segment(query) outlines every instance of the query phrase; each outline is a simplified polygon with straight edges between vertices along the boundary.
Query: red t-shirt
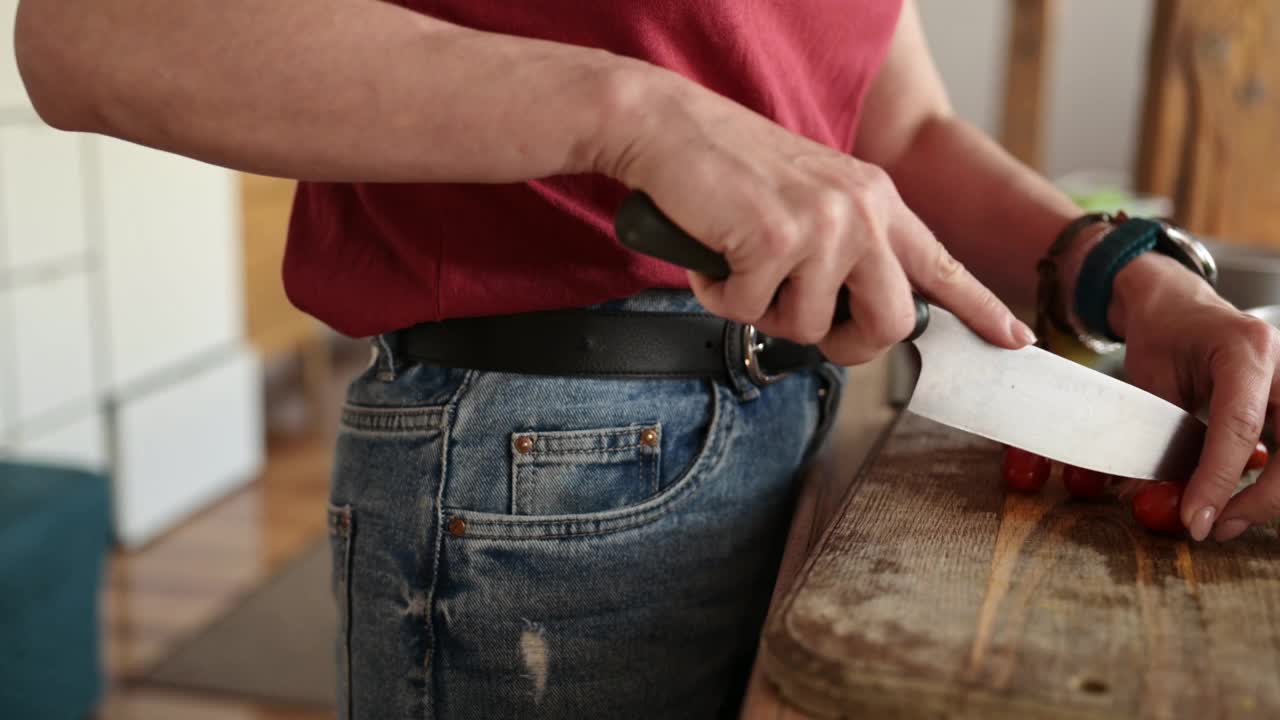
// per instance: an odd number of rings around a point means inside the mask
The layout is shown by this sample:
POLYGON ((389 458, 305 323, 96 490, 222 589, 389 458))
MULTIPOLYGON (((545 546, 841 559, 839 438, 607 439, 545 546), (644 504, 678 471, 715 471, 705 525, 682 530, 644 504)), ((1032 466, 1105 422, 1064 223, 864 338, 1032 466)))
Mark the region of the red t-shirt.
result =
MULTIPOLYGON (((437 319, 584 306, 658 287, 688 287, 684 270, 624 249, 612 235, 613 216, 627 189, 602 176, 563 176, 518 185, 301 183, 296 197, 284 265, 284 283, 295 305, 348 336, 367 336, 437 319)), ((609 50, 669 68, 772 119, 788 129, 842 151, 850 152, 861 102, 886 53, 901 7, 901 0, 397 0, 404 6, 462 26, 609 50)))

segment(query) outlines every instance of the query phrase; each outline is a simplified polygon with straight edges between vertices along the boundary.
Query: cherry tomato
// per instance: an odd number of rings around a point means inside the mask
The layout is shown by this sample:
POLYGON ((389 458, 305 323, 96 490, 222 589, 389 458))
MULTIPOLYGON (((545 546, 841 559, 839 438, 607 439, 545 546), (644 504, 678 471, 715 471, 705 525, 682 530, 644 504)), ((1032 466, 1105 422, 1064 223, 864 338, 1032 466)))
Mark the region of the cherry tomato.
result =
POLYGON ((1002 473, 1006 486, 1010 489, 1031 493, 1037 492, 1043 488, 1050 474, 1051 464, 1048 459, 1015 447, 1007 447, 1005 451, 1002 473))
POLYGON ((1068 465, 1063 470, 1062 478, 1065 489, 1073 498, 1092 500, 1104 497, 1111 477, 1110 475, 1096 471, 1068 465))
POLYGON ((1263 468, 1268 463, 1269 457, 1269 451, 1264 443, 1258 442, 1245 467, 1246 471, 1249 471, 1263 468))
POLYGON ((1132 502, 1132 509, 1135 520, 1144 528, 1153 532, 1177 535, 1184 533, 1185 529, 1180 517, 1180 508, 1184 484, 1170 481, 1154 481, 1143 483, 1134 496, 1132 502))

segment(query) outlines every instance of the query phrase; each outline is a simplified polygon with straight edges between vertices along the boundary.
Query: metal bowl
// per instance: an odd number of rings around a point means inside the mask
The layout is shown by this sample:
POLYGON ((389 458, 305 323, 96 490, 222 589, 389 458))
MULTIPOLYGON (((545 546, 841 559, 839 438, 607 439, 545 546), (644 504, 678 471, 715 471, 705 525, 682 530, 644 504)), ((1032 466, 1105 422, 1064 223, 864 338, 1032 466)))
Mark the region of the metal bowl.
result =
POLYGON ((1280 305, 1280 252, 1271 249, 1204 240, 1205 244, 1215 259, 1219 272, 1218 291, 1226 299, 1238 308, 1260 308, 1264 306, 1280 305))
POLYGON ((1263 320, 1275 327, 1280 328, 1280 304, 1253 308, 1245 312, 1263 320))

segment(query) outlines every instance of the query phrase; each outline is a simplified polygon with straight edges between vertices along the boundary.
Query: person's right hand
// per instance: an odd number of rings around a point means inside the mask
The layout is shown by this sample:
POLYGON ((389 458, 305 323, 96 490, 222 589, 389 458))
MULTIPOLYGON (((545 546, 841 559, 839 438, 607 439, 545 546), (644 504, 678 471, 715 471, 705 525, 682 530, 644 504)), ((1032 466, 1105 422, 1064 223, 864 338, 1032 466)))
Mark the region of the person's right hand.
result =
POLYGON ((991 343, 1014 349, 1034 342, 1034 335, 1001 301, 953 258, 899 196, 884 170, 795 134, 744 107, 681 78, 657 79, 653 70, 638 73, 637 84, 658 82, 661 89, 622 94, 640 99, 643 107, 619 113, 624 120, 606 132, 600 169, 633 188, 646 191, 665 214, 701 242, 725 256, 732 274, 718 282, 691 272, 692 291, 712 314, 753 325, 766 334, 817 345, 831 361, 849 366, 869 361, 910 334, 914 326, 913 288, 949 310, 991 343), (836 297, 841 285, 848 287, 851 322, 832 327, 836 297))

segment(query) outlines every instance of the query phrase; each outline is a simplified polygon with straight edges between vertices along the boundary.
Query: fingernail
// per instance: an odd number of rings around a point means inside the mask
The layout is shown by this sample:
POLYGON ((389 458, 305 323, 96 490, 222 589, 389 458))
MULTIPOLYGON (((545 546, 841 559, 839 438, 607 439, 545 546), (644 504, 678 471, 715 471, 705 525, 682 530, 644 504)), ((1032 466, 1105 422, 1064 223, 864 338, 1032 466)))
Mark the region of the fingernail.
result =
POLYGON ((1195 541, 1200 542, 1207 538, 1210 532, 1213 528, 1213 521, 1216 514, 1216 509, 1212 506, 1208 506, 1196 512, 1191 521, 1189 529, 1192 537, 1195 541))
POLYGON ((1037 338, 1031 328, 1021 321, 1015 318, 1011 324, 1011 329, 1013 336, 1025 345, 1035 344, 1037 338))
POLYGON ((1224 521, 1218 525, 1214 533, 1215 540, 1219 542, 1226 542, 1234 539, 1243 533, 1250 527, 1251 523, 1245 519, 1237 518, 1224 521))

